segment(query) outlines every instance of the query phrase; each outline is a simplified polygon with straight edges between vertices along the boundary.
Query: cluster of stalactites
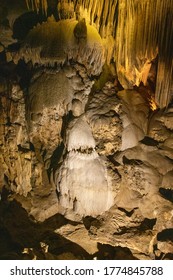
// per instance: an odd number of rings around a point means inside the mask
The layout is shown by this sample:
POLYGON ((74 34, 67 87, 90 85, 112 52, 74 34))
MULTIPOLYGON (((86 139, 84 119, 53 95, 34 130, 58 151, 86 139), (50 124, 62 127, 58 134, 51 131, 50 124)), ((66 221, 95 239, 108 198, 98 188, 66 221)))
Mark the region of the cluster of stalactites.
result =
MULTIPOLYGON (((101 36, 101 37, 105 37, 111 34, 111 35, 115 36, 116 24, 117 17, 116 16, 118 0, 107 0, 109 1, 101 0, 61 0, 59 1, 58 2, 57 9, 59 10, 60 7, 66 4, 74 7, 74 11, 77 19, 84 17, 88 19, 88 23, 95 26, 99 32, 101 36)), ((37 11, 37 12, 41 9, 46 12, 47 10, 48 5, 48 1, 46 0, 26 0, 27 6, 27 7, 37 11)), ((58 16, 61 18, 61 15, 58 16)))
POLYGON ((40 11, 38 10, 42 10, 45 14, 47 13, 47 9, 48 5, 47 0, 25 0, 28 8, 28 9, 32 8, 30 9, 35 10, 38 12, 40 11))
POLYGON ((158 66, 155 97, 157 104, 161 107, 166 107, 169 103, 173 94, 173 50, 172 46, 173 38, 173 0, 167 0, 164 1, 160 0, 145 0, 141 1, 135 0, 119 0, 118 17, 118 24, 116 38, 116 47, 117 45, 116 55, 117 69, 120 77, 125 77, 129 84, 138 86, 142 80, 144 84, 146 83, 151 63, 158 55, 158 66))
POLYGON ((157 15, 159 22, 159 27, 158 48, 159 48, 158 61, 157 79, 156 88, 156 101, 162 106, 160 107, 164 107, 168 105, 173 96, 173 2, 172 0, 169 0, 165 1, 160 1, 160 8, 159 10, 159 5, 157 5, 157 15))
POLYGON ((90 24, 95 25, 99 32, 102 38, 104 38, 110 35, 115 36, 117 20, 117 15, 116 17, 117 10, 118 0, 111 0, 107 1, 103 0, 77 0, 78 5, 82 7, 83 10, 88 12, 89 20, 90 20, 90 24))
MULTIPOLYGON (((30 60, 34 66, 44 66, 49 68, 53 68, 57 70, 64 65, 71 63, 72 61, 84 65, 89 76, 94 75, 99 75, 105 62, 104 50, 101 38, 96 29, 92 26, 87 24, 86 27, 86 38, 80 36, 76 37, 75 28, 82 26, 75 20, 68 19, 56 22, 46 22, 39 24, 29 32, 24 41, 19 51, 19 52, 14 53, 13 58, 16 64, 22 58, 27 64, 30 60)), ((78 32, 82 29, 78 28, 78 32)), ((76 35, 81 35, 80 32, 76 35)))
MULTIPOLYGON (((113 58, 116 61, 118 77, 123 87, 128 88, 135 86, 139 86, 140 82, 146 84, 152 61, 158 56, 158 66, 156 84, 155 100, 159 107, 166 107, 169 103, 173 95, 173 49, 172 45, 173 39, 173 0, 105 0, 59 0, 58 5, 69 4, 73 4, 75 14, 77 19, 85 17, 87 22, 96 27, 102 38, 106 38, 106 43, 105 48, 109 47, 107 51, 107 63, 113 58), (113 42, 111 38, 116 38, 116 43, 113 42)), ((29 7, 38 10, 40 9, 47 10, 47 0, 26 0, 29 7)))
MULTIPOLYGON (((115 53, 111 52, 116 62, 118 72, 120 72, 120 77, 124 76, 125 77, 124 81, 127 80, 127 88, 135 85, 139 86, 140 82, 146 84, 152 61, 158 56, 158 66, 156 84, 155 100, 159 107, 166 107, 169 103, 173 95, 173 10, 173 0, 106 0, 74 0, 75 8, 77 13, 77 4, 81 7, 79 12, 87 11, 86 16, 89 15, 90 24, 95 25, 102 38, 109 38, 110 34, 114 38, 116 38, 115 53)), ((109 49, 112 41, 108 41, 109 49)))

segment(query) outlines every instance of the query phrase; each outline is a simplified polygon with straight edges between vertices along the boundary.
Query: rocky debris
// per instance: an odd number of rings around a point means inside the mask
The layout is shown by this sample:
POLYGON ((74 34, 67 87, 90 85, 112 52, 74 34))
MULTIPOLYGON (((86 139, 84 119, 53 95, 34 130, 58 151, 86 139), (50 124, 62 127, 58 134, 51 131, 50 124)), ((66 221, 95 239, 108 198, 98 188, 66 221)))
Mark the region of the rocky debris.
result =
POLYGON ((16 201, 10 202, 4 201, 4 203, 0 202, 1 225, 0 228, 1 229, 0 234, 1 237, 0 242, 0 259, 26 259, 30 260, 35 259, 41 260, 48 259, 54 260, 65 259, 92 259, 92 254, 87 253, 87 251, 79 245, 63 237, 59 234, 54 232, 68 223, 68 221, 58 214, 50 218, 45 222, 36 223, 33 219, 28 217, 28 213, 23 209, 22 209, 20 204, 15 202, 16 201))
MULTIPOLYGON (((170 229, 173 223, 172 208, 172 189, 173 153, 168 141, 172 135, 168 124, 171 116, 171 106, 165 111, 155 111, 150 118, 150 110, 144 99, 134 91, 119 92, 111 83, 106 83, 103 88, 88 96, 88 92, 92 85, 92 80, 90 84, 83 67, 74 65, 63 69, 59 73, 39 72, 37 78, 33 77, 29 90, 29 95, 25 97, 24 92, 15 83, 5 95, 5 86, 2 81, 1 107, 3 114, 1 114, 1 190, 8 189, 10 194, 5 200, 9 203, 13 203, 8 200, 17 200, 26 211, 27 215, 32 216, 37 221, 43 222, 60 213, 79 225, 71 226, 67 221, 67 227, 54 228, 54 235, 61 235, 75 243, 81 234, 85 237, 79 245, 90 254, 82 258, 108 258, 112 256, 124 258, 124 251, 129 258, 150 259, 171 258, 172 242, 168 237, 168 241, 157 239, 161 231, 170 229), (142 131, 143 138, 139 138, 131 147, 122 147, 124 130, 123 119, 122 115, 127 117, 132 124, 142 131), (154 118, 162 123, 157 132, 161 134, 163 125, 169 136, 164 139, 153 137, 151 133, 154 118), (40 85, 45 83, 42 74, 44 78, 52 81, 51 100, 47 99, 47 91, 40 85), (78 115, 73 114, 73 105, 78 97, 83 107, 78 115), (100 252, 98 242, 110 246, 107 255, 100 252), (66 95, 62 95, 60 82, 65 78, 67 88, 66 95), (37 104, 38 92, 42 92, 43 99, 37 104), (58 83, 54 77, 58 78, 59 83, 54 90, 53 83, 58 83), (89 244, 93 244, 93 251, 89 244), (107 205, 104 201, 107 196, 107 205), (60 112, 61 106, 64 111, 60 112), (86 84, 82 81, 86 80, 86 84)), ((46 253, 35 247, 26 245, 25 250, 14 256, 9 252, 11 258, 72 259, 81 258, 73 253, 63 253, 59 255, 50 249, 46 253)), ((126 130, 126 138, 130 137, 132 126, 130 126, 129 135, 126 130)), ((5 226, 5 230, 11 230, 5 226)), ((1 202, 3 206, 5 202, 1 202)))

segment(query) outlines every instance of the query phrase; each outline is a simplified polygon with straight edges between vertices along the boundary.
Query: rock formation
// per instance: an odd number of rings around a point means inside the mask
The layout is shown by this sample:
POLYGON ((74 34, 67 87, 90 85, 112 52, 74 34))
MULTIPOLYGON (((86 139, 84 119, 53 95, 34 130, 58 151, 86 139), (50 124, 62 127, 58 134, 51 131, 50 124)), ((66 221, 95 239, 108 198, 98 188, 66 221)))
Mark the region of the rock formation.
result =
POLYGON ((0 259, 173 259, 173 253, 173 119, 173 107, 172 103, 173 85, 173 54, 172 50, 173 32, 173 4, 171 0, 161 1, 111 0, 107 1, 93 0, 28 0, 0 1, 0 161, 0 259))

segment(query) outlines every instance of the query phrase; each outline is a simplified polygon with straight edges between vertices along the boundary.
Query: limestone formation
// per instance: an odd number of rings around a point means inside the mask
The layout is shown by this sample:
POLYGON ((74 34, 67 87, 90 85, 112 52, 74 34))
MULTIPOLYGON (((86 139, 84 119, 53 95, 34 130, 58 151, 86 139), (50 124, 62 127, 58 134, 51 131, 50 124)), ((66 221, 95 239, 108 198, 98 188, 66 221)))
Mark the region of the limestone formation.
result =
POLYGON ((74 29, 74 35, 77 40, 78 43, 82 41, 83 39, 85 43, 87 36, 87 28, 85 18, 81 20, 76 24, 76 25, 74 29))
POLYGON ((173 29, 172 15, 173 11, 172 0, 163 1, 159 0, 107 0, 50 0, 25 0, 6 1, 0 0, 0 220, 0 259, 50 259, 54 260, 69 259, 144 259, 148 260, 173 259, 173 126, 172 81, 173 57, 172 49, 173 29))
POLYGON ((107 173, 106 166, 102 158, 97 153, 95 150, 95 142, 91 132, 91 130, 84 117, 80 117, 75 123, 71 124, 67 131, 67 155, 60 169, 55 172, 57 172, 56 179, 57 188, 60 205, 64 207, 67 213, 66 216, 75 219, 73 216, 73 212, 78 216, 82 218, 84 216, 90 215, 94 217, 108 210, 113 206, 115 193, 111 180, 111 178, 107 173), (94 175, 98 173, 98 177, 94 175), (97 196, 99 200, 95 200, 97 196), (68 214, 70 210, 72 213, 68 214))

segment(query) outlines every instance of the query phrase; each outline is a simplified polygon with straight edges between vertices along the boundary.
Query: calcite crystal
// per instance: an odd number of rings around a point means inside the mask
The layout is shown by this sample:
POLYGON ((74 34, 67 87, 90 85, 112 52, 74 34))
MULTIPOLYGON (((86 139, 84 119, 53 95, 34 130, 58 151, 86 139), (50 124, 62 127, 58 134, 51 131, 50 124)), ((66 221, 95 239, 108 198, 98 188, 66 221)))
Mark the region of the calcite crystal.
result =
MULTIPOLYGON (((65 211, 70 211, 76 213, 77 216, 89 216, 87 215, 96 216, 104 212, 110 208, 114 203, 114 198, 115 194, 110 177, 108 176, 105 163, 99 156, 95 150, 95 142, 88 124, 87 123, 85 118, 81 117, 67 130, 68 135, 67 140, 67 155, 58 173, 58 177, 56 179, 57 189, 60 203, 65 209, 65 211)), ((71 214, 71 219, 75 219, 72 216, 71 214)))

